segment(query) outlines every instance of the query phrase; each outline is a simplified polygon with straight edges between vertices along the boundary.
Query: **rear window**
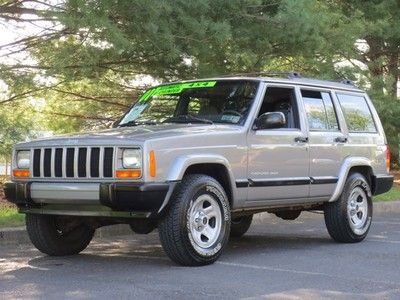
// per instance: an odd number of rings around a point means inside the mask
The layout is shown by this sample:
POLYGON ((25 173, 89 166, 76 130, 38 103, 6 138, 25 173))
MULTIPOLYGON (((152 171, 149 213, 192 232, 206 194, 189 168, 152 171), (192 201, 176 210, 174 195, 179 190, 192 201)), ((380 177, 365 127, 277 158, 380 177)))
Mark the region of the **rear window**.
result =
POLYGON ((375 124, 370 110, 365 98, 363 96, 343 94, 337 94, 338 99, 340 104, 346 120, 347 126, 350 132, 362 132, 373 133, 377 132, 375 124))

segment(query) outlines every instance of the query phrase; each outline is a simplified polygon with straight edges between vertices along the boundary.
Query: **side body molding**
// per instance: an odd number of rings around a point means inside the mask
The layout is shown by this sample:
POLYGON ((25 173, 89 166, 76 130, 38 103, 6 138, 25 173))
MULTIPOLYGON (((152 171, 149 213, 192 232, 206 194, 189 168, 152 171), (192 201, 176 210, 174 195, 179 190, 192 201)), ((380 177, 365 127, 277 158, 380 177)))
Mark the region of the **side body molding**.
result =
POLYGON ((329 202, 333 202, 337 200, 342 192, 347 178, 350 170, 352 167, 361 166, 371 167, 371 161, 368 159, 364 157, 349 157, 344 160, 344 161, 340 169, 338 176, 338 181, 335 189, 330 199, 329 198, 329 202))
POLYGON ((171 169, 168 171, 166 180, 171 182, 172 181, 179 181, 183 179, 184 174, 188 167, 192 165, 199 164, 217 164, 225 166, 228 172, 232 192, 233 202, 234 204, 234 199, 236 199, 236 194, 237 192, 235 182, 235 178, 231 167, 228 160, 224 157, 220 155, 200 154, 189 154, 191 155, 186 155, 178 157, 171 165, 171 169))

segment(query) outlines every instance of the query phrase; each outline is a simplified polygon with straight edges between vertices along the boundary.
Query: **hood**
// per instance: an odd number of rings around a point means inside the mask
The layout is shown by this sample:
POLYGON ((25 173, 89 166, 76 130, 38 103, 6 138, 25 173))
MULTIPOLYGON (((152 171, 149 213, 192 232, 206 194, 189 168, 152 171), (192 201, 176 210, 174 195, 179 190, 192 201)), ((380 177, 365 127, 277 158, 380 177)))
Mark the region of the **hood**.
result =
POLYGON ((215 124, 211 125, 207 124, 162 124, 160 125, 145 125, 129 127, 115 128, 100 131, 86 132, 74 134, 69 134, 46 138, 18 144, 15 148, 55 146, 76 146, 80 145, 84 146, 99 145, 116 145, 131 144, 135 142, 141 144, 145 141, 151 139, 165 138, 177 136, 190 136, 224 131, 225 132, 240 131, 243 127, 235 125, 215 124))

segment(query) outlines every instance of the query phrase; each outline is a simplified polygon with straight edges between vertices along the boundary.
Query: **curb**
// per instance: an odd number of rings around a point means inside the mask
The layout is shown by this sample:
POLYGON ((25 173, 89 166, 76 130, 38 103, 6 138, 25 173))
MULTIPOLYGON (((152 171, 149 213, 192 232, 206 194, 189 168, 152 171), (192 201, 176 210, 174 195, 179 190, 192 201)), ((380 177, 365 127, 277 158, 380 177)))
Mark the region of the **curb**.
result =
MULTIPOLYGON (((23 244, 30 243, 30 241, 24 226, 19 227, 9 228, 0 228, 0 245, 8 245, 23 244)), ((129 226, 125 224, 121 224, 119 225, 115 225, 103 227, 97 230, 96 229, 95 238, 103 238, 134 234, 133 233, 129 226)), ((374 202, 374 214, 380 215, 386 213, 400 213, 400 200, 396 201, 382 202, 374 202)), ((256 214, 253 220, 254 224, 260 224, 267 223, 274 220, 275 215, 266 212, 256 214)))

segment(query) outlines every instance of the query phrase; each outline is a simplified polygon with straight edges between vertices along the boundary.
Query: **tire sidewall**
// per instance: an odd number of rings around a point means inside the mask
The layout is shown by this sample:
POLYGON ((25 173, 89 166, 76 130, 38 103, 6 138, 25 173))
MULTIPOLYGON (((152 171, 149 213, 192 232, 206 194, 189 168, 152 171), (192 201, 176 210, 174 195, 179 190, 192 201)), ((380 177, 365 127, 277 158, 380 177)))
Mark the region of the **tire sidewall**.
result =
POLYGON ((371 225, 373 212, 373 207, 372 203, 371 190, 369 185, 365 178, 361 174, 353 173, 349 178, 346 184, 344 193, 342 195, 342 213, 346 221, 346 226, 349 232, 354 239, 364 239, 368 233, 371 225), (364 191, 367 198, 368 208, 368 212, 367 219, 363 227, 366 230, 361 234, 356 233, 350 224, 351 220, 349 218, 347 210, 348 202, 350 196, 352 192, 356 187, 360 187, 364 191))
POLYGON ((192 257, 199 261, 213 261, 217 259, 221 253, 227 242, 229 237, 230 225, 231 218, 230 215, 230 209, 226 194, 221 186, 216 182, 207 179, 205 180, 202 178, 195 183, 189 190, 189 191, 185 197, 188 201, 185 201, 184 212, 181 216, 182 234, 186 248, 190 253, 192 257), (207 194, 214 198, 218 204, 221 211, 222 218, 221 219, 221 230, 218 239, 209 248, 203 249, 205 248, 196 247, 190 232, 190 219, 189 212, 195 200, 203 194, 207 194))

